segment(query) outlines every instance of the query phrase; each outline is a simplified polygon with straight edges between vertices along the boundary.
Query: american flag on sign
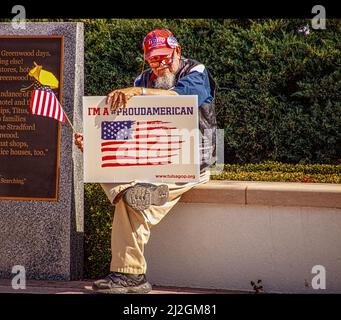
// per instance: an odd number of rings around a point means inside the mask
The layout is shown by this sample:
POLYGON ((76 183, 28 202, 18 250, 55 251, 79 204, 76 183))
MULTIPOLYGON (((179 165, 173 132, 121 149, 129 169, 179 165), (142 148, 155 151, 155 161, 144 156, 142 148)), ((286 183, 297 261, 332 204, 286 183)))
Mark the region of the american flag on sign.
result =
POLYGON ((37 81, 34 86, 34 90, 32 91, 30 103, 30 113, 33 114, 50 117, 55 119, 61 122, 65 122, 65 115, 63 110, 58 100, 53 91, 49 87, 40 85, 37 81))
POLYGON ((103 121, 101 124, 101 139, 105 141, 101 142, 102 167, 139 166, 166 165, 172 163, 172 158, 178 155, 183 142, 180 135, 171 134, 177 128, 169 125, 169 122, 159 121, 103 121))

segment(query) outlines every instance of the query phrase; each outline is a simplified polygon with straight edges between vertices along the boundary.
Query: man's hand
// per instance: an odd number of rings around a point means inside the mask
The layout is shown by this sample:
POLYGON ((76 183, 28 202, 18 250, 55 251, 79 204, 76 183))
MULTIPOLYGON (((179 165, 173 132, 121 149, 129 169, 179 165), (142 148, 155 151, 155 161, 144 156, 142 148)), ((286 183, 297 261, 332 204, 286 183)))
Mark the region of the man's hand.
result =
POLYGON ((83 152, 84 141, 83 140, 83 134, 81 133, 75 133, 74 138, 75 136, 75 145, 83 152))
POLYGON ((118 109, 123 106, 123 108, 126 108, 127 102, 131 97, 138 95, 142 95, 142 88, 140 87, 129 87, 127 88, 119 89, 115 90, 108 94, 106 102, 108 104, 110 104, 110 109, 114 111, 118 109))

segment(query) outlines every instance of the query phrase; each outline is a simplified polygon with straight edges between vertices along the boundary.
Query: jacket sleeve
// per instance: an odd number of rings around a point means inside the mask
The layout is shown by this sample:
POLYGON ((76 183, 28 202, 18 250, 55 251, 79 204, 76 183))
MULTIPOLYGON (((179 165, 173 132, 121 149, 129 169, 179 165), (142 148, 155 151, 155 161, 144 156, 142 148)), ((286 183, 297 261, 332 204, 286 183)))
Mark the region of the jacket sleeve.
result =
POLYGON ((198 104, 199 106, 204 103, 210 103, 213 99, 210 92, 211 92, 210 87, 207 71, 203 65, 198 65, 191 70, 186 76, 182 77, 172 89, 172 90, 176 91, 179 95, 198 95, 198 104))
POLYGON ((142 75, 139 75, 134 81, 134 87, 141 87, 142 85, 142 75))

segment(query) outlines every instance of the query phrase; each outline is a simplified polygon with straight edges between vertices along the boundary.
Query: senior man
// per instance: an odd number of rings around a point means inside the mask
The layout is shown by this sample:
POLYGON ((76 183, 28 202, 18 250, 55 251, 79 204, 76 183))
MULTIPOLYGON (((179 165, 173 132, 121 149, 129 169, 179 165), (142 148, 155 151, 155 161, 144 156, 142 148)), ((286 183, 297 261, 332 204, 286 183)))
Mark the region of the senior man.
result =
MULTIPOLYGON (((108 293, 148 293, 152 287, 145 277, 147 265, 144 255, 144 248, 149 239, 152 226, 158 224, 180 199, 181 195, 199 183, 142 184, 134 181, 126 184, 118 184, 102 183, 101 185, 111 203, 115 205, 115 212, 112 225, 111 246, 112 258, 110 266, 110 273, 106 278, 98 280, 93 283, 93 289, 99 292, 108 293)), ((171 32, 166 29, 156 29, 147 34, 143 41, 144 59, 149 64, 150 68, 144 71, 135 79, 134 86, 115 90, 108 94, 107 101, 113 111, 125 105, 131 97, 138 95, 167 95, 171 96, 182 95, 197 95, 199 108, 200 150, 201 155, 200 170, 200 184, 209 181, 209 172, 208 168, 215 160, 216 120, 214 102, 216 84, 204 65, 194 60, 181 57, 181 47, 171 32)), ((75 143, 83 151, 83 135, 78 132, 75 136, 75 143)))

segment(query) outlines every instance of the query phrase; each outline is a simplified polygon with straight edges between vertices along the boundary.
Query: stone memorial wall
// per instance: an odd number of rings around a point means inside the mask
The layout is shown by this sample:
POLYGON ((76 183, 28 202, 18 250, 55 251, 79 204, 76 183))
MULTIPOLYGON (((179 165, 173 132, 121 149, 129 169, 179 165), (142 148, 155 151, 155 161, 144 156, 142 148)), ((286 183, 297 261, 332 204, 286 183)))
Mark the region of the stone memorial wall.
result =
POLYGON ((12 269, 14 265, 24 266, 28 279, 68 280, 81 278, 83 270, 83 178, 82 155, 73 143, 73 131, 67 122, 60 123, 52 118, 29 114, 29 109, 32 90, 39 84, 44 84, 44 79, 40 79, 39 75, 53 74, 55 84, 47 83, 56 95, 68 117, 77 131, 82 131, 82 102, 84 83, 83 23, 26 23, 25 29, 14 29, 10 23, 0 23, 0 243, 0 278, 13 278, 12 269))

